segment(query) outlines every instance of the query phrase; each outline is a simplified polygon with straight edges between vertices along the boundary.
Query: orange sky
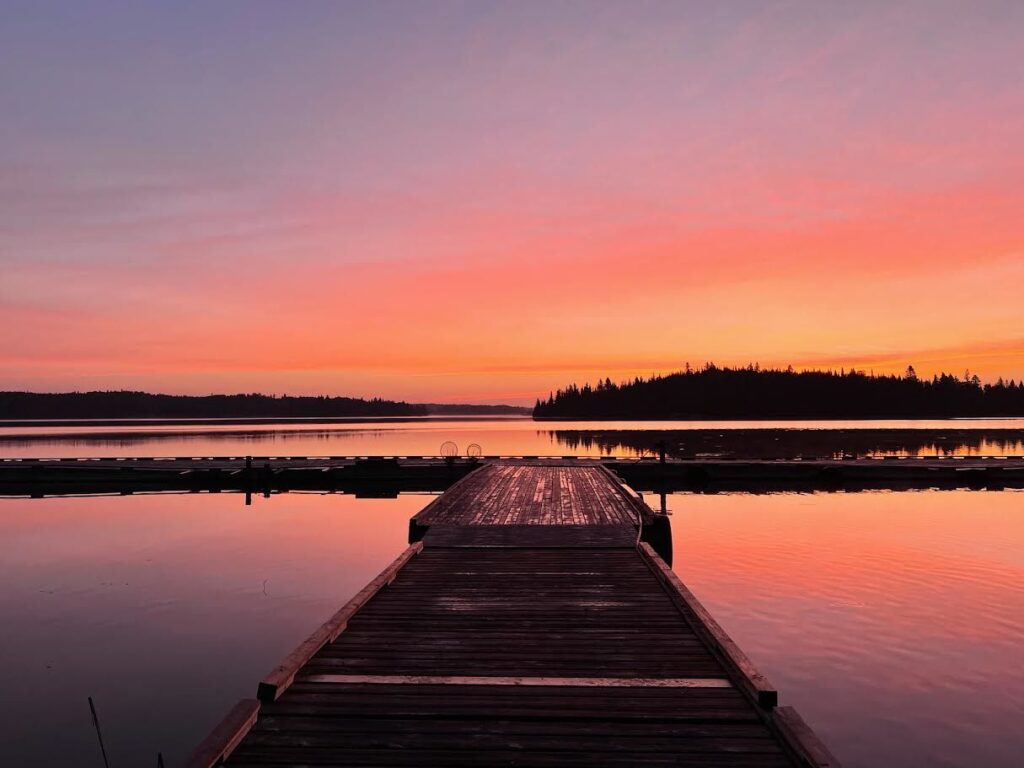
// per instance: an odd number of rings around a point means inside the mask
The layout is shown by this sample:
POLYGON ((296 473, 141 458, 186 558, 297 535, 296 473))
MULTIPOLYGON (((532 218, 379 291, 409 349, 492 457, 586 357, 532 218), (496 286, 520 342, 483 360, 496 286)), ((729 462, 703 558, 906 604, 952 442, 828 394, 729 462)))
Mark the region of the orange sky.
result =
POLYGON ((251 391, 377 395, 415 400, 527 402, 569 381, 670 371, 687 361, 868 368, 1024 378, 1024 153, 1024 70, 1018 48, 1024 20, 1020 5, 993 3, 983 10, 935 3, 832 9, 796 3, 711 10, 695 4, 440 4, 395 15, 388 4, 283 13, 270 5, 248 4, 244 23, 223 9, 127 10, 111 2, 108 23, 85 24, 75 3, 45 18, 23 15, 0 25, 2 96, 15 118, 0 128, 0 388, 47 390, 126 387, 171 392, 251 391))

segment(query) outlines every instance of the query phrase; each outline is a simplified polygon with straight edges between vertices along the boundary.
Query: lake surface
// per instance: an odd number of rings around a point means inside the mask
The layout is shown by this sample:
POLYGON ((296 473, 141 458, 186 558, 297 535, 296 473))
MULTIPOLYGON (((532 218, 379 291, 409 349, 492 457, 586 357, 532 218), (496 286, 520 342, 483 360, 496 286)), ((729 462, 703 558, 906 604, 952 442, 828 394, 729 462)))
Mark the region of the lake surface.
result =
POLYGON ((212 421, 198 424, 94 425, 0 426, 0 457, 155 456, 209 456, 438 455, 442 443, 450 441, 463 453, 470 444, 478 445, 484 455, 639 455, 655 453, 663 440, 670 454, 681 456, 768 457, 854 455, 1024 455, 1024 418, 909 421, 738 421, 538 422, 528 418, 474 419, 427 418, 418 420, 346 421, 329 424, 297 421, 242 425, 212 421))
MULTIPOLYGON (((405 548, 408 518, 430 500, 418 494, 377 501, 337 495, 287 494, 255 499, 251 508, 236 494, 164 495, 0 500, 0 658, 4 659, 5 689, 0 704, 0 765, 102 765, 86 699, 95 698, 112 766, 153 765, 160 750, 169 766, 178 763, 238 698, 253 696, 257 679, 405 548)), ((1024 745, 1024 492, 923 491, 760 495, 669 495, 675 545, 674 568, 746 652, 848 766, 1018 766, 1024 745)))

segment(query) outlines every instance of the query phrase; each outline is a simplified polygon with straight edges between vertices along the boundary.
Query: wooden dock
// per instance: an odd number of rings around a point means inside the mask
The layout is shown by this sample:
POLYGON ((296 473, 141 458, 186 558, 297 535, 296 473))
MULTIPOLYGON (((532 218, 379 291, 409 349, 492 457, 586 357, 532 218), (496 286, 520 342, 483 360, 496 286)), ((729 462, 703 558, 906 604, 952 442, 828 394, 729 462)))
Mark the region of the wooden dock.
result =
POLYGON ((260 682, 256 699, 241 701, 190 758, 189 768, 216 766, 437 765, 540 766, 834 766, 839 765, 791 708, 777 707, 777 693, 640 534, 643 527, 658 516, 606 468, 556 463, 488 462, 462 479, 412 519, 413 543, 388 568, 260 682))

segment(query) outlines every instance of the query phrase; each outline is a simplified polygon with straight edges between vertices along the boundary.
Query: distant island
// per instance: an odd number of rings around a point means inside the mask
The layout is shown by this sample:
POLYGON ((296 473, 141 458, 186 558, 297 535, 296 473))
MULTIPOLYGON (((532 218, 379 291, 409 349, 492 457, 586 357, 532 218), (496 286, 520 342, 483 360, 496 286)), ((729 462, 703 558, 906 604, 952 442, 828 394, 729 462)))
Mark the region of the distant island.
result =
POLYGON ((0 420, 121 419, 181 419, 204 418, 240 419, 282 418, 423 417, 433 415, 528 415, 530 409, 499 405, 418 404, 375 398, 371 399, 319 396, 278 396, 259 394, 244 394, 195 396, 156 394, 133 391, 93 391, 60 393, 0 392, 0 420))
POLYGON ((762 368, 755 364, 741 368, 719 367, 710 363, 698 369, 687 368, 676 373, 617 384, 608 379, 593 385, 572 385, 536 402, 532 415, 538 419, 900 419, 975 417, 1024 416, 1024 380, 983 384, 978 377, 966 372, 962 378, 943 373, 930 378, 919 378, 910 366, 904 375, 874 375, 859 371, 800 371, 762 368))

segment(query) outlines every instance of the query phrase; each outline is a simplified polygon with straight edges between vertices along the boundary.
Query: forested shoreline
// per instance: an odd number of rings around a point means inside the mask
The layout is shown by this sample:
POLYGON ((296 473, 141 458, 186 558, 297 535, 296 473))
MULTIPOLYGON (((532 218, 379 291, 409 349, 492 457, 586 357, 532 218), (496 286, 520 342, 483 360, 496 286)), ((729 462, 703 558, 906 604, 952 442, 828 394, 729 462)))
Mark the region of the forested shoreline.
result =
POLYGON ((572 384, 535 403, 534 418, 571 419, 900 419, 1024 416, 1024 382, 999 380, 995 383, 984 383, 966 371, 962 378, 946 373, 920 379, 911 366, 904 375, 875 375, 859 371, 801 371, 764 368, 754 365, 741 368, 719 367, 711 363, 697 369, 688 368, 672 374, 614 384, 609 377, 593 386, 572 384))
POLYGON ((430 414, 427 406, 375 398, 371 399, 317 396, 279 396, 256 394, 190 396, 158 394, 132 391, 94 391, 62 393, 0 392, 0 419, 130 419, 217 418, 399 416, 425 416, 430 414))

